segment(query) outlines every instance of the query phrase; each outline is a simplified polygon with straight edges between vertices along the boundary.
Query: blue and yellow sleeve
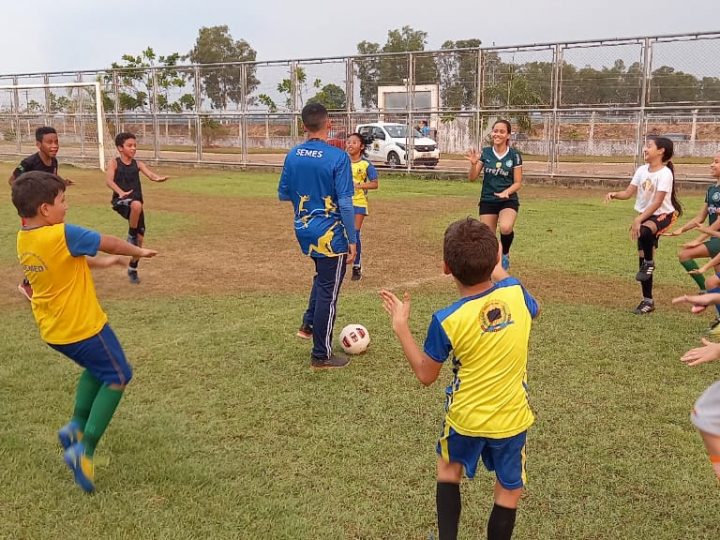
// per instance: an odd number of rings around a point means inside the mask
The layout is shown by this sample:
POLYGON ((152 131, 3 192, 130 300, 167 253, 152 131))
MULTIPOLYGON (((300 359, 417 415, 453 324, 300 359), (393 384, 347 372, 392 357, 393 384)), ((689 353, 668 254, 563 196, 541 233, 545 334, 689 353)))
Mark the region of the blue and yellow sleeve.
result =
POLYGON ((86 256, 95 256, 99 248, 101 239, 101 234, 95 231, 74 225, 69 224, 65 224, 65 238, 68 249, 71 255, 75 257, 86 256))
POLYGON ((424 345, 424 352, 435 361, 441 363, 446 361, 452 350, 452 345, 436 314, 433 314, 427 333, 424 345))

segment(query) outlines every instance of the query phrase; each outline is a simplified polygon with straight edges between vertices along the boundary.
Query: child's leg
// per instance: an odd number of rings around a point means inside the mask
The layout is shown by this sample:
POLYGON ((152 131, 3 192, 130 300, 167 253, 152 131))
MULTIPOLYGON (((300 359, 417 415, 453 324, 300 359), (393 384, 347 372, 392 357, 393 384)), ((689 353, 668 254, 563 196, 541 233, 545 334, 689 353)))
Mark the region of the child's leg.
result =
POLYGON ((492 231, 496 231, 498 220, 498 214, 480 214, 480 222, 488 226, 492 231))
POLYGON ((501 210, 498 217, 498 223, 500 234, 500 239, 502 247, 502 251, 503 255, 508 255, 514 238, 514 225, 517 218, 518 212, 511 208, 506 208, 501 210))
MULTIPOLYGON (((705 245, 701 245, 694 248, 688 248, 684 249, 679 253, 678 257, 681 264, 686 271, 696 270, 699 268, 695 259, 698 258, 706 258, 710 256, 708 249, 705 245)), ((706 285, 704 276, 701 274, 689 274, 701 290, 706 290, 706 285)))
POLYGON ((488 540, 510 540, 513 532, 516 519, 517 507, 520 499, 523 492, 523 488, 511 489, 504 488, 500 483, 496 481, 494 489, 494 504, 488 522, 487 532, 488 540))
MULTIPOLYGON (((708 293, 720 293, 720 272, 718 272, 719 268, 717 267, 715 268, 716 274, 708 278, 705 282, 708 293)), ((717 311, 718 317, 720 319, 720 304, 716 304, 715 307, 717 311)))
POLYGON ((355 214, 355 225, 357 238, 356 243, 356 256, 353 263, 353 267, 361 267, 361 253, 362 249, 361 238, 361 230, 365 216, 362 214, 355 214))
MULTIPOLYGON (((652 275, 644 281, 641 281, 641 288, 644 299, 648 301, 653 301, 652 284, 653 284, 652 275)), ((638 251, 639 261, 639 266, 640 270, 642 270, 647 259, 646 258, 643 251, 638 251)))
POLYGON ((439 456, 437 463, 437 473, 436 502, 439 540, 453 540, 457 538, 461 508, 460 482, 462 477, 463 467, 461 463, 449 462, 439 456))
POLYGON ((133 200, 130 205, 130 213, 128 218, 129 226, 128 236, 131 243, 135 243, 129 238, 136 239, 138 232, 138 227, 143 209, 143 203, 138 200, 133 200))
POLYGON ((720 436, 714 435, 701 431, 700 432, 702 437, 709 457, 714 471, 719 481, 720 481, 720 436))
POLYGON ((99 391, 103 385, 87 368, 81 375, 77 385, 75 405, 71 422, 73 422, 81 432, 84 431, 93 403, 99 391))
POLYGON ((691 414, 691 421, 699 431, 702 437, 709 457, 718 480, 720 480, 720 381, 717 381, 705 390, 696 402, 691 414))
MULTIPOLYGON (((128 238, 128 241, 140 247, 142 247, 144 240, 145 227, 144 214, 141 201, 133 201, 132 204, 139 203, 135 206, 136 210, 139 206, 140 211, 136 221, 135 226, 130 228, 131 233, 128 238)), ((129 264, 128 275, 131 283, 136 284, 140 281, 138 277, 137 270, 139 263, 139 258, 132 258, 129 264)), ((132 206, 131 207, 131 219, 132 217, 132 206)))

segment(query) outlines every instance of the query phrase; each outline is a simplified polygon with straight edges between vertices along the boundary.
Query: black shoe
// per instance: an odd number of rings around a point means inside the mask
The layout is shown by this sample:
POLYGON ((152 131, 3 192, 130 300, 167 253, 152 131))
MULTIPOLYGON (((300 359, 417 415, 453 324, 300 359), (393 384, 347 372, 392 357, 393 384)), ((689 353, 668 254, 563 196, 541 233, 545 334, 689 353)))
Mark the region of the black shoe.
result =
POLYGON ((649 280, 652 276, 655 269, 655 264, 651 261, 645 261, 636 275, 636 280, 643 282, 649 280))
POLYGON ((312 339, 313 335, 313 331, 312 326, 306 324, 302 324, 298 331, 297 330, 296 336, 302 339, 312 339))
POLYGON ((333 354, 328 358, 317 358, 311 355, 311 367, 315 369, 342 368, 346 366, 350 363, 350 359, 345 357, 338 356, 333 354))
POLYGON ((650 301, 643 299, 633 312, 634 314, 638 315, 642 315, 647 314, 655 310, 654 301, 650 301))
POLYGON ((137 270, 135 270, 131 268, 128 269, 128 274, 129 282, 132 284, 139 284, 140 282, 140 278, 139 278, 137 270))
POLYGON ((362 276, 361 271, 361 267, 355 265, 352 269, 352 275, 351 280, 354 281, 360 280, 362 276))

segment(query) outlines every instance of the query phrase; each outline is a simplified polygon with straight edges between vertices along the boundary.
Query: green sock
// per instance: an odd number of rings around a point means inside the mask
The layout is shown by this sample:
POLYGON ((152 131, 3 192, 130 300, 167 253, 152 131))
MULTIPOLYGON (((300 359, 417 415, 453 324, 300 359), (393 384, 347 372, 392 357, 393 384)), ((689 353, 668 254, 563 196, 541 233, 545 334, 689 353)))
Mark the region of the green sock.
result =
POLYGON ((78 382, 76 392, 75 405, 72 418, 72 422, 78 425, 80 431, 84 431, 93 403, 103 383, 98 380, 86 369, 81 375, 78 382))
POLYGON ((112 389, 104 384, 97 394, 88 418, 83 436, 87 456, 92 458, 95 448, 110 422, 119 403, 123 394, 123 390, 112 389))
MULTIPOLYGON (((697 284, 701 290, 705 290, 706 287, 705 282, 705 277, 701 274, 689 274, 692 278, 697 284)), ((686 271, 695 270, 699 268, 695 260, 692 259, 687 261, 680 261, 682 266, 686 271)))

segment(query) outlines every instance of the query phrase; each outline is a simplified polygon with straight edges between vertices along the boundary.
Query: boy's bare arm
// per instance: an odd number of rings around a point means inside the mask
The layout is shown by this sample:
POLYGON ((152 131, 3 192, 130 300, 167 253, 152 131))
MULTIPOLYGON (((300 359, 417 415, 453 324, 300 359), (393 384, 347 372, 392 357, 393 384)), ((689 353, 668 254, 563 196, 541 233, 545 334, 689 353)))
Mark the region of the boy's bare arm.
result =
POLYGON ((117 255, 123 255, 138 258, 145 258, 154 257, 157 253, 157 251, 139 247, 113 236, 106 235, 102 235, 100 243, 99 250, 106 253, 117 255))
POLYGON ((137 160, 138 167, 141 172, 148 178, 152 181, 159 182, 163 182, 165 181, 170 177, 166 176, 162 176, 158 175, 151 170, 146 164, 137 160))
POLYGON ((427 386, 431 384, 438 378, 442 363, 435 361, 419 348, 409 328, 410 300, 409 296, 406 292, 402 301, 391 292, 383 289, 380 293, 384 308, 391 316, 393 329, 400 342, 406 357, 417 378, 423 385, 427 386))
POLYGON ((108 268, 114 266, 120 266, 125 267, 129 262, 127 258, 119 255, 113 255, 109 256, 97 256, 93 257, 89 256, 86 257, 88 264, 91 268, 108 268))

